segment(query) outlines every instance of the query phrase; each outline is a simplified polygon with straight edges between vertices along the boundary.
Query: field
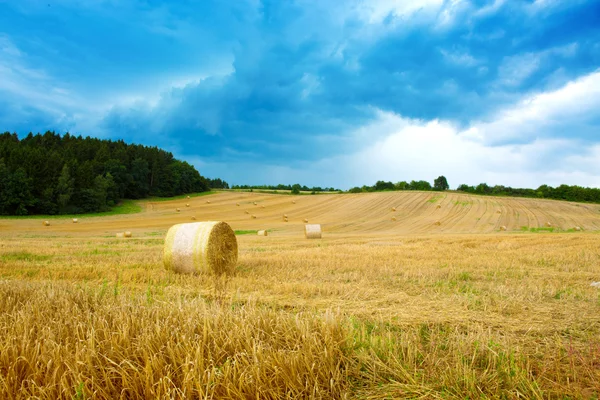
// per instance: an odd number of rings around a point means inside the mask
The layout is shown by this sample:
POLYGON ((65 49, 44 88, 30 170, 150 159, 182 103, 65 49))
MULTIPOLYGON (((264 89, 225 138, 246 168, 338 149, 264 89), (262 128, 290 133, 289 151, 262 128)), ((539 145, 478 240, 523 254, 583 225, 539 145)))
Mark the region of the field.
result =
POLYGON ((475 196, 452 193, 407 192, 297 196, 255 193, 225 192, 186 199, 141 202, 142 213, 81 218, 76 225, 67 218, 51 218, 47 228, 40 219, 0 218, 0 398, 82 399, 87 398, 270 398, 379 399, 402 398, 557 398, 598 398, 600 394, 600 289, 589 284, 600 279, 600 205, 540 200, 475 196), (175 275, 162 267, 162 244, 167 229, 175 223, 190 222, 193 215, 198 220, 226 220, 238 233, 239 259, 235 274, 225 277, 175 275), (323 240, 306 240, 303 236, 304 219, 323 225, 323 240), (115 232, 131 230, 133 238, 116 239, 115 232), (268 228, 269 237, 257 237, 254 231, 268 228))

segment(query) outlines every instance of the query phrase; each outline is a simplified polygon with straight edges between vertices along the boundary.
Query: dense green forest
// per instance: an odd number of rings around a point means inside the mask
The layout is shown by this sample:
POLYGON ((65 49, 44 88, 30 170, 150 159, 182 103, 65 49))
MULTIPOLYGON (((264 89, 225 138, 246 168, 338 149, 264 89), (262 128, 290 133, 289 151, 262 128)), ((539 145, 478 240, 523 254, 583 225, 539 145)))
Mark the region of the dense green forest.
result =
MULTIPOLYGON (((471 186, 462 184, 455 190, 472 194, 518 197, 540 198, 573 201, 578 202, 587 202, 600 203, 600 189, 596 188, 590 188, 573 185, 571 186, 563 184, 555 188, 547 185, 542 185, 536 189, 524 188, 516 188, 500 185, 490 186, 484 182, 476 186, 471 186)), ((354 187, 348 191, 352 193, 383 191, 418 190, 423 191, 441 191, 450 189, 448 183, 444 176, 440 176, 434 180, 433 186, 428 182, 423 180, 417 181, 402 181, 395 183, 387 181, 378 181, 372 186, 354 187)))
POLYGON ((0 215, 61 214, 105 211, 122 199, 139 199, 151 196, 166 197, 188 193, 207 191, 212 183, 221 187, 228 185, 220 179, 209 180, 201 176, 197 170, 189 164, 175 159, 172 154, 158 148, 126 143, 122 141, 104 140, 67 134, 62 136, 53 132, 42 134, 30 134, 20 140, 17 135, 7 132, 0 135, 0 215))

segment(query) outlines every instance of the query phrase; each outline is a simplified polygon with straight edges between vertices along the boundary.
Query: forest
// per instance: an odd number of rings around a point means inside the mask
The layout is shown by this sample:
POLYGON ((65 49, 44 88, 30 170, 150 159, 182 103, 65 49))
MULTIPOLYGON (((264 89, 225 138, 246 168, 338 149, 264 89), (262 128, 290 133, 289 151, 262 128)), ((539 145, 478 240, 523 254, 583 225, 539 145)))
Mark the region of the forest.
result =
POLYGON ((71 214, 106 211, 123 199, 139 199, 151 196, 168 197, 182 194, 208 191, 212 184, 223 187, 228 184, 220 179, 211 180, 202 176, 192 165, 174 158, 172 154, 159 148, 126 143, 122 140, 114 141, 66 134, 62 135, 49 131, 43 134, 29 134, 20 140, 16 133, 0 133, 0 215, 61 214, 71 214))

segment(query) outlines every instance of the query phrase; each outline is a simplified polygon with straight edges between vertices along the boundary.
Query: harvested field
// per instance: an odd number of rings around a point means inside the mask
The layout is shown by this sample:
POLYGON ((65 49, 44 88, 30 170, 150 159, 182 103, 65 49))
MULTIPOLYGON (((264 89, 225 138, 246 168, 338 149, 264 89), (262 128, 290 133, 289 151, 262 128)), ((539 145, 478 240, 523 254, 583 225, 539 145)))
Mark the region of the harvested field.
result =
POLYGON ((592 398, 600 396, 600 290, 589 283, 600 280, 600 205, 537 200, 470 196, 448 192, 433 202, 431 192, 386 193, 302 196, 293 205, 288 196, 250 193, 222 193, 211 195, 210 206, 201 198, 145 203, 143 214, 85 218, 85 224, 73 224, 70 218, 50 218, 51 226, 42 226, 39 219, 0 219, 0 398, 181 398, 458 398, 592 398), (199 220, 225 220, 234 230, 255 232, 238 236, 239 258, 235 272, 229 276, 179 275, 164 269, 162 260, 164 237, 169 226, 188 221, 193 215, 199 220), (326 233, 319 241, 304 240, 304 224, 299 216, 322 225, 326 233), (241 212, 236 203, 247 206, 255 201, 266 206, 256 221, 241 212), (116 240, 114 232, 133 231, 132 239, 116 240), (269 229, 269 240, 256 235, 257 230, 269 229), (390 208, 396 207, 395 222, 390 221, 390 208))

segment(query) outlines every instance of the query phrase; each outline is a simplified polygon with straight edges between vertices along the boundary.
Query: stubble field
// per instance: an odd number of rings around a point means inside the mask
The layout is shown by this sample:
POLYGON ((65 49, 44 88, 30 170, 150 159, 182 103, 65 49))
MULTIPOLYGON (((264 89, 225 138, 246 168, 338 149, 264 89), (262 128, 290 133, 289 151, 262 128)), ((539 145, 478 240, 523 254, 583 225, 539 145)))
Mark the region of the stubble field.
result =
POLYGON ((81 218, 77 225, 64 218, 49 219, 51 226, 43 227, 40 219, 0 219, 0 398, 370 398, 598 398, 600 392, 600 290, 589 283, 600 280, 600 206, 552 201, 427 193, 403 192, 348 195, 290 196, 249 193, 228 193, 162 202, 144 202, 141 214, 81 218), (198 220, 224 220, 241 234, 237 236, 240 252, 235 274, 225 277, 176 275, 162 267, 162 247, 166 230, 175 223, 190 222, 192 214, 198 220), (324 237, 320 240, 304 240, 303 219, 323 225, 324 237), (133 238, 116 239, 115 232, 132 230, 133 238), (251 234, 257 229, 271 230, 266 238, 251 234))

